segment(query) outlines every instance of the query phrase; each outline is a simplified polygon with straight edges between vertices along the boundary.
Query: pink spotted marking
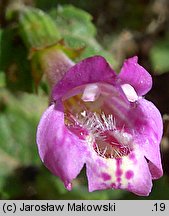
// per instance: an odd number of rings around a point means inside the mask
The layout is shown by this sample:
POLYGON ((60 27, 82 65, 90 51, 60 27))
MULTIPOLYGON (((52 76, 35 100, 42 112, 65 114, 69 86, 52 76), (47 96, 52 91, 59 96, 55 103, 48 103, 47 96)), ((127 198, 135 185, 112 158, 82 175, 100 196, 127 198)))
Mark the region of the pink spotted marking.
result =
POLYGON ((134 153, 130 153, 129 156, 130 161, 131 160, 135 160, 135 154, 134 153))
POLYGON ((126 179, 131 180, 129 179, 133 178, 134 174, 135 173, 131 170, 128 170, 125 174, 126 179))
POLYGON ((122 163, 122 159, 121 158, 117 158, 116 161, 116 166, 117 166, 115 174, 117 178, 117 182, 121 183, 119 182, 121 182, 121 177, 123 173, 122 169, 120 168, 122 163))
POLYGON ((121 183, 119 182, 121 182, 121 178, 119 176, 117 179, 117 182, 121 183))
POLYGON ((115 175, 116 173, 116 177, 120 177, 123 173, 122 169, 118 168, 120 169, 117 169, 115 175))
POLYGON ((116 173, 116 177, 120 177, 123 173, 122 169, 120 167, 122 163, 122 159, 121 158, 117 158, 116 161, 116 165, 117 167, 115 175, 116 173))
POLYGON ((134 165, 135 163, 136 165, 137 161, 136 157, 134 153, 130 153, 129 155, 129 159, 133 161, 134 165))
POLYGON ((105 182, 106 181, 107 181, 111 179, 111 176, 110 175, 106 173, 102 173, 101 176, 105 182))

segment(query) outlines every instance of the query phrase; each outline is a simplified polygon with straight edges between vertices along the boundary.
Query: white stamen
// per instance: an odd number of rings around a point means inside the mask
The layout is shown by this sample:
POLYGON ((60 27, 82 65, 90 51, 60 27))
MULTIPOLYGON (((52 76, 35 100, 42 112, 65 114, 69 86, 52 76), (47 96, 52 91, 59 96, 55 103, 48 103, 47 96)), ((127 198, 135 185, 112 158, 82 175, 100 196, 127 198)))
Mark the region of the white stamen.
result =
POLYGON ((107 150, 107 146, 106 146, 103 152, 102 156, 104 156, 107 150))
POLYGON ((86 138, 87 143, 92 147, 94 143, 95 145, 95 150, 99 156, 103 157, 104 158, 111 158, 122 157, 128 154, 130 151, 132 147, 132 135, 125 132, 125 124, 120 130, 116 125, 116 120, 111 113, 107 115, 103 112, 101 114, 94 112, 95 113, 85 111, 81 111, 80 115, 77 115, 75 120, 73 119, 76 123, 76 127, 78 125, 81 127, 86 129, 89 133, 89 134, 86 138), (107 136, 110 136, 110 139, 114 137, 117 142, 112 140, 113 141, 107 141, 107 136))
POLYGON ((100 154, 100 150, 97 144, 96 145, 97 153, 100 154))

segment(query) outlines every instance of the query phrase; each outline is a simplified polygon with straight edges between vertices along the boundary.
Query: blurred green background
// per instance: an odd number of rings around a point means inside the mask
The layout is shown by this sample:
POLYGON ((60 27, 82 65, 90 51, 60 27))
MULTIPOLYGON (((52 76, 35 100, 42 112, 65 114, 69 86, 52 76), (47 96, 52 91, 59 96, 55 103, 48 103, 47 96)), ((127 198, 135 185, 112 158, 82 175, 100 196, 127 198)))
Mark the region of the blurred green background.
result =
POLYGON ((169 199, 169 84, 169 0, 108 0, 86 1, 64 0, 60 1, 54 0, 1 0, 0 3, 0 198, 3 199, 169 199), (32 50, 46 47, 58 42, 62 40, 61 48, 73 61, 78 62, 80 59, 97 54, 103 55, 118 72, 124 59, 131 56, 136 55, 139 57, 139 63, 147 69, 153 77, 154 84, 152 90, 145 96, 156 105, 162 114, 164 123, 164 132, 161 147, 162 160, 164 171, 164 176, 160 179, 153 182, 153 188, 149 197, 140 197, 125 191, 117 190, 112 190, 98 191, 91 193, 88 192, 85 172, 85 168, 73 183, 74 187, 71 193, 67 191, 60 180, 49 172, 40 161, 37 150, 35 138, 36 134, 36 128, 42 113, 48 105, 50 89, 45 78, 37 65, 39 64, 39 60, 31 58, 32 50), (38 70, 33 70, 34 60, 38 70), (25 8, 28 8, 27 12, 23 12, 25 8))

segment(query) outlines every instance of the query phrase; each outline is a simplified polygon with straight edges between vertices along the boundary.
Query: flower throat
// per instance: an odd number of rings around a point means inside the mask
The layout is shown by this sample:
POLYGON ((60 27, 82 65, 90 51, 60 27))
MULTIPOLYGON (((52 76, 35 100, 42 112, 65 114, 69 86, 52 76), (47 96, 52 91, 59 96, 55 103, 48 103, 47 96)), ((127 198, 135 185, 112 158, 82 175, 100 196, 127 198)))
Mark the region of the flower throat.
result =
POLYGON ((65 112, 65 124, 69 129, 69 130, 75 134, 81 139, 82 139, 86 140, 89 145, 94 149, 95 153, 104 158, 120 158, 124 156, 126 156, 130 153, 132 146, 132 140, 131 135, 125 132, 125 125, 121 128, 117 127, 115 118, 114 118, 112 114, 110 114, 106 115, 103 111, 97 112, 93 112, 85 110, 84 110, 74 115, 69 111, 65 112))

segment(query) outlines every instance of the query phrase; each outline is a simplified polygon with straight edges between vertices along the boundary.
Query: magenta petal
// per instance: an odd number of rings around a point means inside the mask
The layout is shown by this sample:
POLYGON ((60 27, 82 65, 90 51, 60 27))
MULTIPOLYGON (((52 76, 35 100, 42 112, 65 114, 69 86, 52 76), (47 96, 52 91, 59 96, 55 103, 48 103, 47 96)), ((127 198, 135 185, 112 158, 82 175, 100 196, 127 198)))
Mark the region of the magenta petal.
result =
POLYGON ((73 179, 77 177, 82 168, 84 164, 85 157, 85 153, 84 142, 80 140, 65 127, 64 122, 64 114, 61 107, 59 111, 55 105, 51 105, 44 113, 38 126, 37 135, 37 140, 38 148, 41 159, 49 170, 55 175, 59 176, 64 183, 67 188, 71 190, 70 184, 73 179))
POLYGON ((127 59, 124 63, 120 73, 119 76, 119 77, 121 80, 122 84, 127 84, 125 83, 132 85, 139 96, 144 95, 151 89, 152 85, 152 79, 150 74, 141 66, 137 63, 138 59, 136 56, 135 57, 127 59))
POLYGON ((149 162, 149 166, 152 176, 153 179, 156 179, 162 176, 163 172, 161 162, 160 152, 159 145, 161 140, 163 128, 162 120, 161 115, 157 108, 154 105, 154 104, 142 98, 138 100, 136 105, 128 112, 127 117, 129 119, 133 126, 134 131, 133 129, 134 142, 138 145, 140 146, 141 151, 148 160, 149 162))
POLYGON ((104 159, 97 156, 93 157, 90 157, 86 163, 87 174, 88 182, 88 188, 89 192, 95 191, 96 190, 100 190, 107 189, 111 188, 110 182, 109 182, 111 179, 111 175, 107 170, 108 166, 107 165, 107 161, 104 159))
MULTIPOLYGON (((125 176, 122 182, 127 180, 128 185, 126 189, 138 195, 143 196, 148 196, 151 191, 152 187, 152 179, 150 171, 146 160, 140 149, 138 147, 131 153, 125 158, 123 158, 123 162, 124 166, 122 164, 122 169, 125 176)), ((121 189, 123 189, 123 185, 122 183, 121 189)))
POLYGON ((150 90, 152 83, 151 75, 142 67, 137 62, 137 57, 131 58, 125 61, 121 72, 118 77, 103 57, 96 56, 85 59, 71 68, 58 83, 54 88, 52 98, 55 104, 50 106, 43 115, 39 124, 37 132, 37 141, 39 153, 42 160, 51 172, 60 177, 68 190, 71 190, 71 181, 76 178, 85 163, 86 165, 89 191, 108 189, 118 189, 127 190, 139 195, 147 196, 150 192, 152 187, 152 179, 156 179, 162 176, 162 169, 159 145, 162 137, 162 118, 157 108, 150 102, 140 97, 150 90))
POLYGON ((152 185, 152 179, 150 171, 146 160, 138 147, 127 156, 122 158, 114 159, 110 159, 96 158, 91 158, 86 162, 87 172, 88 183, 89 191, 108 189, 112 188, 113 189, 122 189, 127 190, 136 194, 144 196, 148 196, 151 191, 152 185))
POLYGON ((113 83, 115 79, 114 79, 116 76, 115 72, 111 69, 109 65, 103 57, 99 56, 95 56, 86 59, 78 63, 74 66, 67 72, 63 78, 55 87, 53 91, 53 99, 56 100, 61 97, 65 94, 70 90, 76 87, 86 84, 98 82, 104 82, 113 83))
POLYGON ((143 129, 140 131, 140 136, 138 136, 138 139, 140 143, 141 149, 141 150, 145 156, 149 161, 149 166, 152 176, 153 179, 157 179, 163 175, 163 172, 161 162, 160 149, 159 145, 161 140, 163 129, 163 125, 161 115, 157 108, 155 107, 153 103, 144 99, 139 100, 139 101, 136 113, 144 113, 144 115, 140 116, 140 120, 142 117, 142 121, 144 121, 144 125, 138 125, 139 127, 143 129))

